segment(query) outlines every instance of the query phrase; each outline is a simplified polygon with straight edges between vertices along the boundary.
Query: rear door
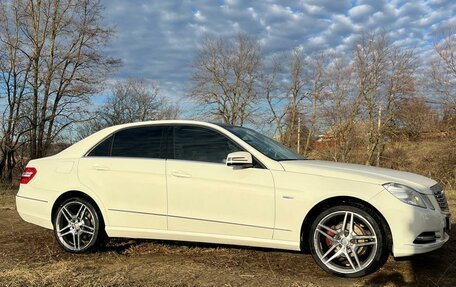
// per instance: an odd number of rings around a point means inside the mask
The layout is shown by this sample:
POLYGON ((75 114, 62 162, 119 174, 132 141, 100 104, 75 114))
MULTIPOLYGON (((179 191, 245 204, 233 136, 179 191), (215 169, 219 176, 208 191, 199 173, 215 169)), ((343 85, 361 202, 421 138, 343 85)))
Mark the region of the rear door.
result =
POLYGON ((78 169, 80 181, 98 195, 107 210, 110 226, 115 227, 142 229, 167 229, 166 219, 167 209, 164 149, 165 143, 164 139, 166 127, 150 125, 123 129, 117 132, 106 139, 80 160, 78 169))

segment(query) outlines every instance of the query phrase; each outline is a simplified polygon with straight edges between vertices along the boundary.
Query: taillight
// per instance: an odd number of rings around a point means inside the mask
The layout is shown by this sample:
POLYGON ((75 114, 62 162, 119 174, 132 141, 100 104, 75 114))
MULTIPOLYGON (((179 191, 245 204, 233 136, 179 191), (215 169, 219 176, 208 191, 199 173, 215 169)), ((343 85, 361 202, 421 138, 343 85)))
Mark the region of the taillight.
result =
POLYGON ((35 176, 37 172, 36 168, 32 167, 26 167, 21 175, 20 182, 22 184, 26 184, 31 181, 34 176, 35 176))

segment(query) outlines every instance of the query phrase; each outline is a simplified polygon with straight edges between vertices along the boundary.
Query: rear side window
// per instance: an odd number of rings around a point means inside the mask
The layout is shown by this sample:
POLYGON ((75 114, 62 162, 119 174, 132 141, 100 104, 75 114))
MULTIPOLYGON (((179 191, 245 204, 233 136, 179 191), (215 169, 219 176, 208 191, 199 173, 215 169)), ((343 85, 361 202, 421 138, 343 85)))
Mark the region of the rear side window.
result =
POLYGON ((228 154, 240 150, 231 140, 221 134, 211 130, 199 127, 189 126, 179 126, 174 128, 174 159, 219 163, 224 163, 228 154))
POLYGON ((164 127, 158 126, 148 126, 146 127, 140 127, 121 130, 114 135, 111 156, 116 157, 130 157, 153 158, 160 158, 162 149, 162 140, 164 127))
POLYGON ((114 136, 110 136, 95 147, 88 155, 89 156, 110 156, 113 137, 114 136))
POLYGON ((87 156, 102 156, 125 157, 156 158, 161 158, 164 150, 164 141, 162 140, 165 128, 161 126, 147 126, 143 127, 131 128, 122 130, 109 137, 97 145, 87 156))

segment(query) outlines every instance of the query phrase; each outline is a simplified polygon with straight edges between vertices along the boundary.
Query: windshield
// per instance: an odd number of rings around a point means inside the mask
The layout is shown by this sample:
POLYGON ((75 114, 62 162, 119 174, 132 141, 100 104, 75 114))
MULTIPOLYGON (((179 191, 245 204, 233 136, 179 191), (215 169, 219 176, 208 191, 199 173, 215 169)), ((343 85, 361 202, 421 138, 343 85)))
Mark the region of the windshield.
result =
POLYGON ((301 160, 306 158, 285 147, 279 143, 274 140, 259 133, 251 129, 243 127, 235 126, 228 126, 223 126, 223 127, 256 149, 260 152, 268 157, 277 161, 288 160, 301 160))

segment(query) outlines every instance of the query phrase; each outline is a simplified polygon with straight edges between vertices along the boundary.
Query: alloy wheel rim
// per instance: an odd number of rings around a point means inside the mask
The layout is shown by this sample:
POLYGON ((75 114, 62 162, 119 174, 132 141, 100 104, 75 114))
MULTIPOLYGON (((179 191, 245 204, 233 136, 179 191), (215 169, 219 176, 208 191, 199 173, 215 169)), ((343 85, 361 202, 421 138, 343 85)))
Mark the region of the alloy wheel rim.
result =
POLYGON ((72 201, 65 204, 59 211, 56 218, 56 228, 58 240, 67 248, 74 251, 79 251, 84 249, 93 241, 95 233, 95 220, 94 215, 90 209, 83 203, 78 201, 72 201))
POLYGON ((325 266, 334 271, 345 274, 355 273, 363 270, 370 265, 374 258, 378 247, 378 239, 374 229, 367 219, 358 213, 350 211, 336 211, 324 217, 318 224, 314 232, 313 239, 316 253, 318 257, 325 266))

